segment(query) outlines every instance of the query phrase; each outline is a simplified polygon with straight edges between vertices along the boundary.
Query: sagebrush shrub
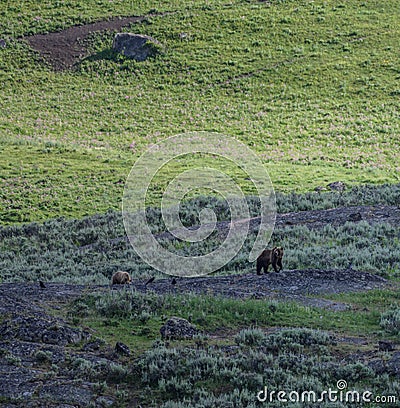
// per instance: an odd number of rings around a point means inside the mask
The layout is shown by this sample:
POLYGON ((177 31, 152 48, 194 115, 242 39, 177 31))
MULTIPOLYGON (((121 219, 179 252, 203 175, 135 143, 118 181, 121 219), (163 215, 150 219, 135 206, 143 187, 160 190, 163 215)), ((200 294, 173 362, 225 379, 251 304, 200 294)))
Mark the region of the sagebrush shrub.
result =
POLYGON ((386 331, 392 334, 399 335, 400 333, 400 308, 399 306, 395 306, 388 310, 386 311, 381 314, 380 322, 380 326, 386 331))
POLYGON ((246 346, 253 347, 261 346, 264 342, 266 338, 265 334, 264 333, 261 329, 255 328, 252 328, 248 329, 244 329, 239 332, 235 337, 235 341, 238 345, 242 345, 246 346))

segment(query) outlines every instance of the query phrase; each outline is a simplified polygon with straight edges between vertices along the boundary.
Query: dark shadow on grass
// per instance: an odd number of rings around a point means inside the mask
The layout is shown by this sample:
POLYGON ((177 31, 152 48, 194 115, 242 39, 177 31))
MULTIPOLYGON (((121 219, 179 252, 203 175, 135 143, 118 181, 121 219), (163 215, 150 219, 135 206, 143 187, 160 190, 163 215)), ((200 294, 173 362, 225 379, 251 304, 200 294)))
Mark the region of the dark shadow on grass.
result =
POLYGON ((85 62, 94 62, 103 60, 107 60, 111 61, 118 62, 121 56, 110 48, 104 50, 88 56, 79 61, 76 65, 78 66, 85 62))

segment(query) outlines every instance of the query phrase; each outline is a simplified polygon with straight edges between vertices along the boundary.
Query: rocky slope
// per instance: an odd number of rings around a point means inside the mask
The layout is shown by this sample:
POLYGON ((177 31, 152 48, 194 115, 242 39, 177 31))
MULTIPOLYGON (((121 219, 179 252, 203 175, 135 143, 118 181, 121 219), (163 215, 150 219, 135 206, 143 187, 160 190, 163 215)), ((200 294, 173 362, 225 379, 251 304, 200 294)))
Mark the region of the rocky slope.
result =
MULTIPOLYGON (((90 405, 97 407, 111 406, 115 401, 115 393, 107 393, 108 388, 102 389, 101 382, 107 380, 111 381, 126 353, 123 346, 115 344, 115 348, 104 346, 89 329, 72 327, 62 319, 54 317, 60 309, 64 308, 69 302, 87 292, 111 290, 106 286, 88 286, 56 284, 46 284, 46 288, 41 288, 39 284, 0 284, 1 305, 0 344, 0 399, 5 407, 86 407, 90 405), (97 380, 82 380, 82 366, 89 360, 92 366, 99 369, 97 380)), ((291 300, 314 306, 342 310, 346 308, 345 304, 329 301, 318 297, 328 293, 353 292, 385 287, 388 283, 382 278, 366 273, 349 270, 323 271, 310 270, 294 270, 260 276, 252 274, 231 276, 178 279, 174 286, 169 279, 156 280, 147 286, 143 281, 135 280, 130 287, 114 287, 113 290, 124 290, 153 291, 159 294, 171 292, 182 293, 188 292, 203 293, 240 298, 267 298, 291 300)))

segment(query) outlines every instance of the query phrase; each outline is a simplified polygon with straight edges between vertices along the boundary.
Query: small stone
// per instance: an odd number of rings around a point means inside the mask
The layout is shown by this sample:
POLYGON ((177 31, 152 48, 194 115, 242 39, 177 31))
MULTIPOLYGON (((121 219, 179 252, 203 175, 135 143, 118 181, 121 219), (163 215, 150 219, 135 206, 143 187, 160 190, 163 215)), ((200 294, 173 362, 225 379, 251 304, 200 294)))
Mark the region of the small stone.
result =
POLYGON ((196 328, 190 323, 185 319, 177 317, 172 317, 161 327, 160 332, 162 339, 190 339, 199 332, 197 328, 196 328))
POLYGON ((119 354, 126 355, 130 355, 130 350, 128 346, 121 342, 117 342, 115 347, 115 351, 119 354))
POLYGON ((327 185, 331 190, 331 191, 335 191, 342 192, 346 189, 346 184, 340 181, 335 181, 337 182, 333 182, 327 185))
POLYGON ((96 339, 96 340, 87 343, 82 347, 82 351, 83 351, 89 352, 98 351, 102 345, 104 345, 104 340, 100 339, 96 339))
POLYGON ((391 342, 386 340, 382 340, 378 342, 378 347, 379 351, 391 351, 395 350, 395 346, 394 343, 391 342))
POLYGON ((355 222, 360 221, 362 220, 362 216, 360 212, 356 212, 351 214, 347 217, 348 221, 350 221, 355 222))
POLYGON ((101 407, 110 407, 114 405, 115 404, 115 400, 113 398, 104 396, 101 396, 96 399, 96 401, 97 405, 101 407))

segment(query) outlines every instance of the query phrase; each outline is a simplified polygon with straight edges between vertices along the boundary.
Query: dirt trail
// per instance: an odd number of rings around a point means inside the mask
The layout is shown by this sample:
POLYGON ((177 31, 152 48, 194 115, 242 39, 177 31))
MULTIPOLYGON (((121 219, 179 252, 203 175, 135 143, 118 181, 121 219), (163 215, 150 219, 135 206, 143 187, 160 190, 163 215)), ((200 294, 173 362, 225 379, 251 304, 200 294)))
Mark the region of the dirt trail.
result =
POLYGON ((342 303, 323 299, 324 295, 331 294, 365 291, 384 287, 390 284, 384 278, 365 272, 356 271, 351 269, 345 270, 322 270, 308 269, 306 270, 296 270, 282 271, 278 273, 273 272, 259 276, 255 274, 189 278, 177 278, 177 284, 172 286, 171 279, 162 279, 154 281, 146 288, 143 283, 137 280, 133 280, 133 289, 141 291, 153 291, 160 294, 167 292, 178 293, 186 293, 209 294, 215 296, 232 297, 242 299, 248 298, 293 301, 309 306, 313 306, 338 310, 344 310, 349 307, 342 303))

